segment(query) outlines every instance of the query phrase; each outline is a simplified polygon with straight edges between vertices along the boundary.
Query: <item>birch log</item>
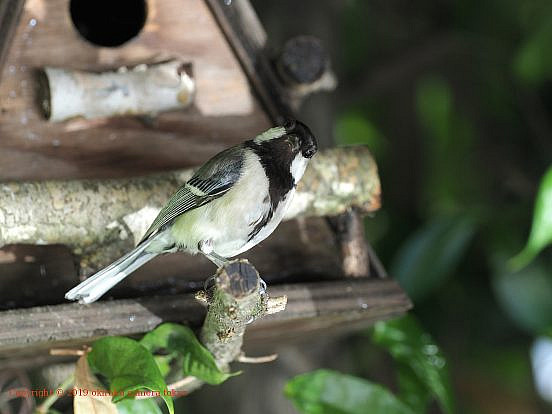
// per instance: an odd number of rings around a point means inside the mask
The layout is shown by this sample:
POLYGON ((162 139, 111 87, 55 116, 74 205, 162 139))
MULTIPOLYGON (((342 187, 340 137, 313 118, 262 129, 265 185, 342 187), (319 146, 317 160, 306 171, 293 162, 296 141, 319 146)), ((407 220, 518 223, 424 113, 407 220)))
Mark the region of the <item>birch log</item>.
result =
POLYGON ((51 121, 61 121, 75 117, 93 118, 123 115, 154 115, 160 112, 183 108, 192 103, 196 85, 191 77, 191 65, 176 60, 149 65, 142 64, 130 69, 123 67, 115 71, 96 73, 49 67, 44 68, 45 80, 42 104, 46 117, 51 121))
MULTIPOLYGON (((81 266, 84 273, 107 264, 137 243, 171 194, 193 174, 193 170, 183 170, 152 176, 122 180, 91 180, 0 183, 0 245, 21 243, 34 244, 64 244, 71 248, 74 253, 82 257, 81 266)), ((296 194, 285 219, 310 216, 324 216, 340 214, 352 206, 364 213, 372 212, 379 208, 380 184, 375 162, 366 147, 330 148, 314 157, 298 187, 296 194)))

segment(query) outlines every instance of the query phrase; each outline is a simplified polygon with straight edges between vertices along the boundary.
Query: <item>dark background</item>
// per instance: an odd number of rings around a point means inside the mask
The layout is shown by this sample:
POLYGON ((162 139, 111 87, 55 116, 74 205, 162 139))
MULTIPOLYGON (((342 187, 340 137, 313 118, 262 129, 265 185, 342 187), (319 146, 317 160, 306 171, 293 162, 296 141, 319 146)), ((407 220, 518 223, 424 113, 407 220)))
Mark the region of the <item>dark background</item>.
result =
MULTIPOLYGON (((398 278, 415 302, 414 313, 442 347, 448 361, 459 413, 550 413, 550 407, 536 394, 529 352, 536 337, 550 331, 552 323, 552 284, 550 248, 527 268, 517 273, 506 270, 507 260, 521 250, 529 233, 538 183, 552 159, 552 4, 548 1, 476 0, 436 1, 376 0, 325 1, 252 1, 267 32, 271 48, 277 50, 288 38, 305 33, 319 37, 327 48, 340 86, 333 92, 312 96, 304 105, 300 114, 325 145, 367 143, 378 161, 383 189, 383 209, 366 221, 367 236, 392 276, 398 278)), ((295 413, 282 394, 283 383, 295 374, 318 368, 332 368, 395 387, 393 364, 385 354, 375 349, 365 334, 329 339, 280 350, 280 361, 269 366, 248 367, 245 374, 220 387, 202 390, 185 401, 185 405, 201 412, 217 411, 217 404, 228 412, 253 413, 295 413)))

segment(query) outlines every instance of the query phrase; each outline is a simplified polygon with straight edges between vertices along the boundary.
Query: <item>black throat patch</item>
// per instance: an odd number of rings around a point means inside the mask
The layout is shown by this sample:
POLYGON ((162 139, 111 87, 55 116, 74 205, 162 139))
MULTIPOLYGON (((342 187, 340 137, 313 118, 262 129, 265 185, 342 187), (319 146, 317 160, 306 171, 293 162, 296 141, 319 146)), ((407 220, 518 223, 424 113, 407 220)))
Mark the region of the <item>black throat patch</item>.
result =
POLYGON ((269 181, 270 210, 267 216, 262 219, 255 227, 249 235, 249 239, 252 239, 268 222, 272 217, 278 205, 294 186, 294 180, 290 171, 291 164, 295 156, 292 152, 289 146, 283 139, 278 138, 269 141, 265 141, 261 143, 256 143, 251 140, 245 142, 245 146, 253 150, 255 154, 259 156, 261 164, 265 171, 269 181))

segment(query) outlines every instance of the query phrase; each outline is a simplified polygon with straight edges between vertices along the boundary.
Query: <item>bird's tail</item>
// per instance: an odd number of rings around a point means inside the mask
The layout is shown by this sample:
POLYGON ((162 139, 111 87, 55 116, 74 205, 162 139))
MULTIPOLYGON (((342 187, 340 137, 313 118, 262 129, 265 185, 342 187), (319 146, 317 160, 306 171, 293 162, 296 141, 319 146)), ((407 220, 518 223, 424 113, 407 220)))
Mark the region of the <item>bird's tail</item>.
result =
POLYGON ((136 269, 144 264, 159 254, 145 251, 149 244, 150 239, 142 243, 125 255, 110 265, 91 276, 65 294, 65 298, 69 300, 77 300, 81 303, 90 303, 95 301, 99 298, 115 285, 121 281, 136 269))

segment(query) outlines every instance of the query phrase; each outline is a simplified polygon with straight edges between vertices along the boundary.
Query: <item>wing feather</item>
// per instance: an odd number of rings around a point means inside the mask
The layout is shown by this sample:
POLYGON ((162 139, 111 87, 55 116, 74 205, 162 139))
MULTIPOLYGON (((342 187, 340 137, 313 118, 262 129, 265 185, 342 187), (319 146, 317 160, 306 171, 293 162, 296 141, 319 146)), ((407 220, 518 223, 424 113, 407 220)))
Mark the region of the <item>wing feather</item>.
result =
POLYGON ((206 204, 220 197, 230 189, 240 177, 242 172, 243 166, 244 149, 241 145, 226 150, 218 154, 207 162, 182 186, 174 193, 155 219, 143 237, 139 244, 161 229, 169 224, 182 214, 206 204))

